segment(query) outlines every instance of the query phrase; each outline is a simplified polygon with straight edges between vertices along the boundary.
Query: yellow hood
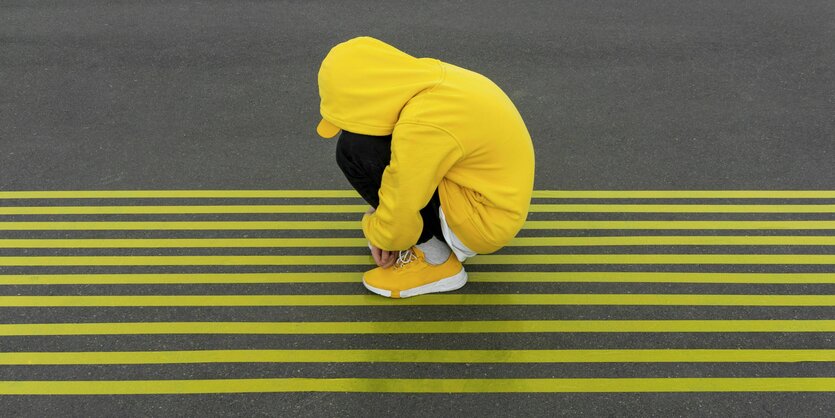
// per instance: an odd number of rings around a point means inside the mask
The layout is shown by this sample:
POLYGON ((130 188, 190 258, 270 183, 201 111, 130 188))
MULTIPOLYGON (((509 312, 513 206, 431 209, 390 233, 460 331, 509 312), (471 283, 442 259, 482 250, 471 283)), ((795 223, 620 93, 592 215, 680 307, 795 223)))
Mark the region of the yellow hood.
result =
POLYGON ((320 112, 324 120, 338 128, 361 134, 378 136, 391 135, 403 108, 409 100, 420 92, 436 85, 442 80, 444 72, 439 61, 431 58, 415 58, 379 40, 368 37, 358 37, 334 46, 322 63, 318 75, 320 101, 320 112))

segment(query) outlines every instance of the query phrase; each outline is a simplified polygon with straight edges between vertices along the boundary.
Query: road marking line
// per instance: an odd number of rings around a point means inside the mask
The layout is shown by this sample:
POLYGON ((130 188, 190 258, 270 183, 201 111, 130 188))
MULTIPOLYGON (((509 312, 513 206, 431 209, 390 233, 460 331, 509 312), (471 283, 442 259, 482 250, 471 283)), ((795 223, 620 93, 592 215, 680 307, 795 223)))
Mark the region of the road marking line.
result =
POLYGON ((400 300, 379 297, 375 295, 364 294, 360 295, 126 295, 90 296, 0 296, 0 307, 117 307, 180 306, 200 307, 211 306, 405 306, 468 305, 574 305, 661 306, 835 306, 835 295, 737 295, 675 294, 434 294, 400 300))
MULTIPOLYGON (((367 240, 363 238, 204 238, 188 238, 184 239, 174 238, 165 238, 163 239, 0 239, 0 248, 290 248, 313 247, 367 247, 367 240)), ((835 245, 835 237, 831 237, 834 245, 835 245)))
MULTIPOLYGON (((571 265, 579 264, 596 265, 619 264, 637 265, 656 264, 723 264, 736 265, 740 264, 761 265, 835 265, 835 255, 801 254, 534 254, 532 255, 481 255, 467 261, 467 265, 503 265, 508 264, 571 265)), ((16 256, 0 257, 0 266, 203 266, 281 265, 373 265, 370 255, 239 256, 225 256, 213 255, 211 256, 16 256)))
POLYGON ((757 230, 761 229, 774 230, 796 229, 800 230, 835 229, 835 221, 529 221, 524 224, 524 229, 532 230, 549 229, 613 229, 636 230, 757 230))
POLYGON ((95 191, 85 190, 83 191, 10 191, 0 192, 0 199, 112 199, 131 198, 136 199, 173 198, 177 199, 190 198, 360 198, 354 190, 139 190, 95 191))
MULTIPOLYGON (((367 241, 363 238, 162 238, 160 239, 0 239, 0 248, 297 248, 366 247, 367 241)), ((613 237, 517 237, 506 246, 511 247, 560 246, 728 246, 742 245, 747 246, 786 246, 790 245, 811 246, 835 246, 835 236, 615 236, 613 237)))
MULTIPOLYGON (((16 207, 12 206, 0 207, 0 215, 51 215, 134 214, 268 214, 291 213, 362 213, 368 209, 369 205, 314 205, 221 205, 167 206, 54 206, 16 207)), ((818 206, 816 205, 800 205, 804 206, 818 206)), ((823 210, 823 205, 819 205, 823 210)))
POLYGON ((116 381, 0 381, 0 395, 92 395, 224 393, 273 392, 435 393, 544 393, 567 392, 824 392, 835 391, 835 378, 605 378, 515 379, 511 378, 493 379, 418 379, 352 378, 271 378, 265 379, 152 380, 116 381))
POLYGON ((373 261, 370 255, 340 255, 286 256, 212 256, 54 256, 0 257, 0 266, 144 266, 177 265, 181 266, 190 265, 372 265, 373 261))
POLYGON ((532 196, 536 198, 587 199, 711 199, 715 198, 720 199, 753 198, 760 199, 806 199, 825 198, 830 199, 835 198, 835 190, 810 190, 806 191, 796 190, 757 190, 753 191, 735 190, 630 190, 617 191, 597 190, 582 191, 570 190, 536 190, 532 196))
POLYGON ((714 273, 692 272, 468 272, 468 281, 475 282, 551 282, 596 283, 712 283, 767 284, 826 284, 835 283, 835 274, 829 273, 714 273))
POLYGON ((0 222, 0 230, 357 230, 361 229, 359 221, 171 221, 149 222, 114 222, 98 221, 86 222, 0 222))
POLYGON ((718 333, 760 333, 835 332, 835 320, 510 320, 506 321, 414 321, 392 322, 153 322, 0 324, 0 336, 113 335, 137 335, 202 334, 225 335, 258 334, 276 335, 281 334, 305 335, 314 334, 426 334, 430 333, 451 334, 494 333, 718 333))
MULTIPOLYGON (((71 285, 78 284, 221 284, 283 283, 357 283, 361 281, 362 272, 320 272, 310 273, 281 273, 192 273, 180 274, 174 273, 152 274, 66 274, 44 275, 0 275, 0 285, 42 285, 65 284, 71 285)), ((809 280, 817 280, 816 277, 809 280)))
POLYGON ((835 205, 829 204, 797 205, 710 205, 693 204, 659 205, 636 204, 532 204, 529 212, 540 213, 831 213, 835 212, 835 205))
POLYGON ((469 265, 498 264, 639 264, 775 264, 785 265, 792 264, 835 264, 835 255, 767 254, 534 254, 530 255, 482 255, 467 261, 469 265))
POLYGON ((0 353, 0 365, 84 365, 227 363, 290 363, 313 362, 344 363, 364 362, 381 363, 387 362, 406 363, 617 363, 626 362, 649 363, 684 362, 835 362, 835 350, 784 349, 780 350, 746 349, 664 349, 610 350, 390 350, 372 349, 368 350, 231 350, 92 352, 24 352, 0 353))
POLYGON ((751 245, 777 245, 781 246, 792 245, 835 245, 835 236, 615 236, 611 237, 517 237, 507 246, 649 246, 653 245, 660 246, 677 246, 684 245, 695 246, 699 245, 714 246, 751 245))
MULTIPOLYGON (((76 222, 0 222, 0 230, 361 230, 360 221, 152 221, 78 221, 76 222)), ((828 230, 835 229, 835 221, 816 221, 527 221, 522 229, 531 230, 620 229, 627 230, 802 230, 828 230)))
MULTIPOLYGON (((66 215, 119 214, 123 215, 132 214, 272 214, 295 213, 362 213, 368 209, 368 205, 227 205, 159 206, 155 205, 135 206, 14 206, 0 207, 0 215, 66 215)), ((529 209, 533 213, 835 213, 835 205, 829 204, 795 205, 711 205, 685 204, 681 205, 609 204, 532 204, 529 209)))
MULTIPOLYGON (((835 284, 835 274, 829 273, 713 273, 649 272, 468 272, 468 282, 503 283, 522 283, 529 282, 552 283, 718 283, 741 284, 835 284)), ((90 284, 241 284, 268 283, 357 283, 361 281, 362 272, 284 272, 280 273, 193 273, 129 274, 59 274, 37 275, 0 275, 0 285, 46 285, 63 284, 67 285, 90 284)))
MULTIPOLYGON (((0 199, 70 199, 141 198, 263 198, 359 198, 358 194, 352 190, 138 190, 94 191, 87 190, 83 191, 0 191, 0 199)), ((745 198, 770 199, 835 199, 835 191, 829 190, 758 190, 754 191, 736 190, 626 190, 619 191, 595 190, 586 191, 575 190, 533 190, 533 198, 588 199, 706 199, 718 198, 722 199, 745 198)))

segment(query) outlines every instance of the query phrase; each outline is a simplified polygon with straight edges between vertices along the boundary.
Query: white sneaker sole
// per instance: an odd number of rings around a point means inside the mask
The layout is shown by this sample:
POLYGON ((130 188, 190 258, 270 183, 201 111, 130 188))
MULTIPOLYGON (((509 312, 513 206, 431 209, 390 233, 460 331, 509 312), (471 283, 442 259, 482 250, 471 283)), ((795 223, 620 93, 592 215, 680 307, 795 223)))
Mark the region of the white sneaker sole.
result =
MULTIPOLYGON (((430 293, 446 292, 456 290, 462 287, 466 284, 468 277, 466 271, 462 268, 460 272, 450 277, 410 289, 404 290, 400 292, 400 298, 405 298, 430 293)), ((391 297, 391 291, 374 287, 370 285, 363 280, 363 285, 372 292, 385 297, 391 297)))

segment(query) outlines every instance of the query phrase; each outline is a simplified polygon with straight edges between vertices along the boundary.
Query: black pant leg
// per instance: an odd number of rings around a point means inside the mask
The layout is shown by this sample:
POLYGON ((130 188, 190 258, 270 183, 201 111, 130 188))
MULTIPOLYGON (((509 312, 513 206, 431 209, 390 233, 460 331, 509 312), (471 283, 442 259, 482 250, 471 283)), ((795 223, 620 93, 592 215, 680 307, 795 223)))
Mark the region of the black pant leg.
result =
POLYGON ((371 136, 352 133, 343 130, 338 139, 336 150, 336 162, 351 185, 370 206, 377 208, 379 204, 378 192, 381 186, 383 172, 390 162, 391 156, 391 136, 371 136))
MULTIPOLYGON (((337 142, 336 153, 336 162, 352 186, 368 204, 375 208, 379 207, 379 198, 378 193, 381 186, 383 172, 390 162, 391 158, 391 136, 372 136, 353 133, 342 130, 337 142)), ((420 212, 424 225, 418 243, 426 242, 434 236, 444 241, 438 211, 440 207, 440 201, 436 190, 431 200, 420 212)))
POLYGON ((422 233, 418 243, 422 243, 432 238, 433 236, 446 243, 442 230, 439 213, 439 210, 441 206, 437 188, 432 197, 426 206, 420 212, 424 222, 424 225, 422 233))

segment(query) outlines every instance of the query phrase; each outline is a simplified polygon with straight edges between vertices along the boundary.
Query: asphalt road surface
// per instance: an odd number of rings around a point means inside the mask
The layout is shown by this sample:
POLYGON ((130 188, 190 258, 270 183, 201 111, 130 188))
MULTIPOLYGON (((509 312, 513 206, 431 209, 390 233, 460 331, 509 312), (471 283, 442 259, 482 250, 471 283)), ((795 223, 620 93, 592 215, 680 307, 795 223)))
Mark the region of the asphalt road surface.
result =
POLYGON ((412 415, 528 416, 532 415, 827 416, 835 404, 835 50, 835 3, 828 1, 446 1, 442 2, 264 1, 130 1, 36 2, 0 1, 0 395, 3 414, 26 416, 73 415, 214 415, 351 416, 412 415), (515 245, 467 264, 472 283, 453 293, 394 302, 368 295, 357 281, 369 262, 357 224, 363 203, 349 193, 320 191, 349 189, 333 160, 334 143, 315 136, 318 113, 316 71, 331 45, 359 35, 375 36, 415 56, 433 57, 480 72, 497 82, 517 105, 533 137, 537 156, 535 209, 515 245), (107 191, 101 194, 55 194, 61 191, 107 191))

